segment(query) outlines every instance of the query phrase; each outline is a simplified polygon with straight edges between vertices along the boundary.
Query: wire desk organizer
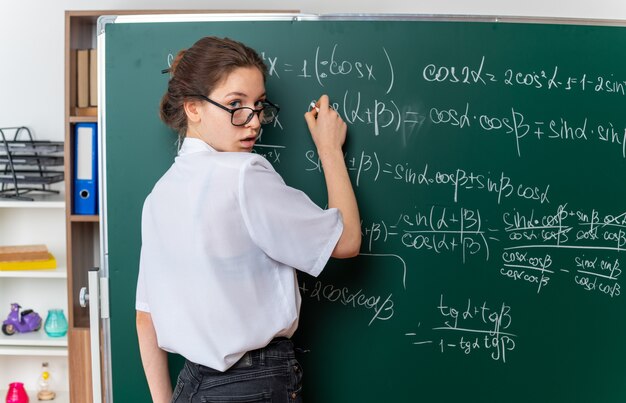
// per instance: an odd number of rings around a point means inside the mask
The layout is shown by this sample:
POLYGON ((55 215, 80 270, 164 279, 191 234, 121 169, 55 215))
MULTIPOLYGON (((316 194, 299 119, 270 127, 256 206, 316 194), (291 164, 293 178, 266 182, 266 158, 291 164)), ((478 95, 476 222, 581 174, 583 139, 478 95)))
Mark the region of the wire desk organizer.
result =
POLYGON ((54 170, 55 167, 64 167, 64 158, 62 154, 64 147, 63 142, 43 141, 35 141, 27 126, 0 128, 0 167, 4 164, 4 168, 0 169, 0 198, 9 198, 19 200, 33 201, 35 199, 25 195, 32 192, 38 192, 58 194, 58 190, 50 189, 50 185, 64 180, 64 170, 54 170), (6 132, 14 131, 13 139, 8 140, 6 132))

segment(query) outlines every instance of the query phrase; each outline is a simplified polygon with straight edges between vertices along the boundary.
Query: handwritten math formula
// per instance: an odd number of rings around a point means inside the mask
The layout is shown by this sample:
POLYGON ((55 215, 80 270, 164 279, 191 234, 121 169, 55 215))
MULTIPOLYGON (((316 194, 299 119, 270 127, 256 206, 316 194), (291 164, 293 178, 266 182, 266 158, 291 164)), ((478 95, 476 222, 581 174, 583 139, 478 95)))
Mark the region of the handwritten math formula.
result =
POLYGON ((433 206, 428 209, 401 213, 390 219, 364 220, 362 225, 363 245, 370 253, 381 249, 380 245, 390 244, 409 253, 446 254, 458 256, 461 263, 466 264, 469 259, 483 261, 503 278, 511 281, 533 285, 537 293, 550 284, 554 276, 568 277, 571 284, 587 291, 594 291, 614 298, 621 294, 619 280, 622 272, 619 254, 626 251, 626 211, 615 214, 600 214, 595 208, 588 211, 572 210, 561 204, 555 211, 541 215, 531 212, 525 215, 515 209, 503 213, 501 221, 486 222, 481 209, 457 208, 433 206), (555 254, 559 249, 568 251, 566 258, 557 258, 555 254))
POLYGON ((394 67, 389 55, 384 47, 375 50, 364 58, 356 58, 344 55, 343 48, 349 49, 349 46, 341 46, 336 43, 328 46, 316 46, 311 52, 311 57, 294 64, 292 61, 284 60, 277 56, 265 52, 261 54, 268 67, 268 76, 281 79, 281 75, 294 75, 298 78, 315 80, 323 88, 327 80, 334 77, 348 77, 368 81, 382 81, 386 87, 386 93, 392 92, 394 84, 394 67), (381 55, 385 61, 384 66, 373 61, 380 58, 381 55))
POLYGON ((620 96, 626 95, 626 76, 618 77, 613 73, 606 75, 583 72, 571 72, 565 73, 563 68, 557 65, 551 66, 538 66, 531 70, 523 70, 513 67, 508 67, 500 71, 495 71, 489 67, 489 63, 485 56, 478 56, 475 60, 464 65, 443 65, 435 63, 429 63, 421 69, 422 76, 425 81, 436 83, 449 83, 463 85, 478 85, 482 86, 499 85, 514 87, 519 86, 546 91, 584 91, 603 92, 620 96))
POLYGON ((412 345, 421 346, 433 345, 442 353, 461 352, 466 355, 483 353, 488 354, 491 359, 505 363, 509 354, 515 350, 517 335, 511 332, 513 322, 511 306, 504 303, 497 305, 492 305, 486 301, 475 303, 470 297, 462 305, 454 306, 441 294, 439 302, 436 309, 442 322, 424 331, 419 322, 416 330, 404 333, 412 345))
MULTIPOLYGON (((436 125, 446 125, 460 129, 470 129, 474 127, 485 134, 511 136, 517 157, 522 155, 524 143, 532 139, 536 141, 597 141, 613 146, 622 157, 626 159, 626 128, 610 120, 593 122, 590 118, 583 116, 532 116, 517 105, 511 105, 507 113, 476 110, 470 100, 454 105, 429 105, 418 97, 409 103, 400 101, 393 95, 397 72, 393 58, 384 46, 374 50, 373 54, 361 59, 342 55, 345 46, 336 43, 325 47, 318 46, 311 50, 311 58, 296 63, 284 61, 278 56, 262 53, 269 68, 269 76, 278 79, 287 75, 294 75, 298 78, 314 80, 323 88, 327 80, 353 78, 370 82, 381 81, 379 96, 364 96, 357 86, 345 89, 341 97, 333 100, 334 107, 349 125, 370 127, 369 132, 376 136, 396 133, 405 138, 418 131, 426 123, 436 125)), ((405 69, 414 68, 418 74, 413 75, 415 82, 422 80, 433 85, 446 83, 470 86, 487 86, 500 85, 504 88, 520 86, 540 91, 561 91, 583 93, 588 91, 626 96, 626 77, 615 78, 613 73, 594 75, 583 72, 563 73, 564 69, 556 65, 527 72, 518 71, 514 68, 507 68, 501 72, 491 72, 487 58, 483 56, 475 62, 460 66, 448 66, 430 63, 422 67, 401 66, 405 69)))
MULTIPOLYGON (((516 180, 504 172, 476 172, 461 168, 449 170, 433 170, 428 163, 420 165, 386 158, 376 151, 368 151, 362 150, 355 155, 345 154, 347 169, 355 174, 355 186, 362 186, 364 181, 375 182, 386 178, 400 185, 429 187, 438 186, 450 188, 450 200, 457 202, 462 199, 463 192, 485 192, 492 195, 494 203, 499 204, 504 200, 510 198, 535 201, 540 204, 549 203, 550 185, 540 184, 526 184, 516 180)), ((323 168, 315 150, 306 150, 305 155, 306 162, 305 171, 322 172, 323 168)))
POLYGON ((595 209, 586 210, 572 209, 565 204, 559 206, 551 213, 539 215, 532 210, 525 214, 517 210, 505 212, 502 218, 508 243, 502 254, 503 266, 500 270, 500 274, 512 280, 537 284, 537 294, 547 285, 553 275, 560 273, 573 275, 573 282, 584 290, 603 294, 612 298, 621 295, 619 280, 621 273, 619 254, 626 251, 626 211, 615 214, 602 214, 595 209), (555 262, 553 256, 559 250, 569 251, 567 261, 555 262))

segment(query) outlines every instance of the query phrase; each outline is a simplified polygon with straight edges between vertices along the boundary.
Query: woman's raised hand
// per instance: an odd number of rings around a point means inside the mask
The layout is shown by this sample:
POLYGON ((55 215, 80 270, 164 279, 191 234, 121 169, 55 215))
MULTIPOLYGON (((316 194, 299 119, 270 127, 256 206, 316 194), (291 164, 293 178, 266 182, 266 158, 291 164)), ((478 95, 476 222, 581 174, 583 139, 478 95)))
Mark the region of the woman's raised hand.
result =
POLYGON ((336 111, 329 105, 329 97, 326 95, 322 95, 316 104, 316 108, 311 108, 311 110, 304 115, 309 129, 314 142, 320 155, 332 151, 340 150, 345 142, 347 129, 347 125, 336 111))

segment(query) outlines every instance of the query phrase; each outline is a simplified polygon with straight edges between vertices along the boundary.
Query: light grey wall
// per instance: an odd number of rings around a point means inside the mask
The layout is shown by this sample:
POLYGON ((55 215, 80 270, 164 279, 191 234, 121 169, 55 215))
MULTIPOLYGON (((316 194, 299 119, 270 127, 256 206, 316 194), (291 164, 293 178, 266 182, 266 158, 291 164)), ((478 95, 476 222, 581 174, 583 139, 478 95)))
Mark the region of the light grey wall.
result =
POLYGON ((213 0, 102 0, 98 1, 76 0, 0 0, 0 127, 23 125, 31 127, 38 139, 62 140, 64 135, 63 121, 64 73, 64 11, 90 9, 251 9, 296 9, 306 13, 393 13, 520 16, 596 19, 622 19, 626 26, 626 0, 581 0, 567 1, 545 0, 371 0, 262 0, 217 1, 213 0))

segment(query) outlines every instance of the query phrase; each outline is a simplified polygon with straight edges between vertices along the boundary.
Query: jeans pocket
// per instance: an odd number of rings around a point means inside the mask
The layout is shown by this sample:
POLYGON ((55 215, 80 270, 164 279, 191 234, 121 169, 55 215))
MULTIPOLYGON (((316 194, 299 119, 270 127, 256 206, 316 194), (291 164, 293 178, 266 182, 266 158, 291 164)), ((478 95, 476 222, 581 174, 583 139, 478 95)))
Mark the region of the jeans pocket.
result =
POLYGON ((263 392, 261 393, 251 394, 247 395, 215 396, 203 396, 201 399, 201 403, 271 403, 271 394, 263 392))

